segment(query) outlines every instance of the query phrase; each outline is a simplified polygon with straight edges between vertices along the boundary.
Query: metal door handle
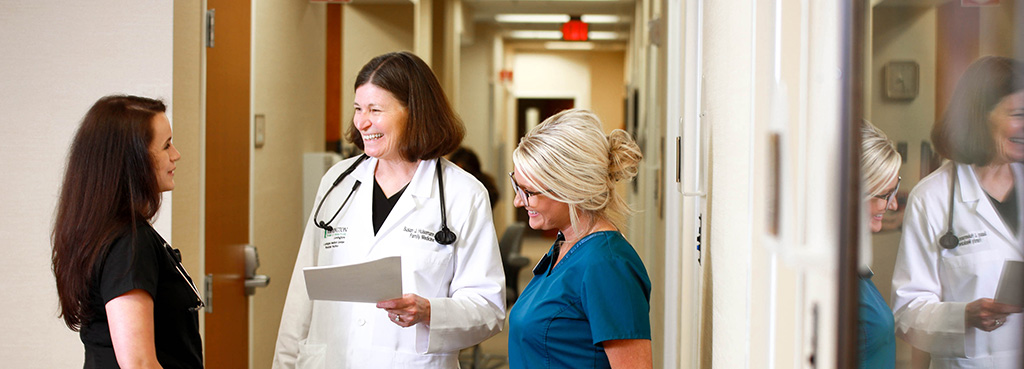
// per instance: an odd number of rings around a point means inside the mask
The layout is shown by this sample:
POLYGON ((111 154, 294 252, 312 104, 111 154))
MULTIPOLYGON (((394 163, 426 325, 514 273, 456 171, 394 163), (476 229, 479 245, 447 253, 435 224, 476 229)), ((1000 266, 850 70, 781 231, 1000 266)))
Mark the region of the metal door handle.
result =
POLYGON ((270 277, 266 275, 257 275, 256 270, 259 266, 259 262, 258 253, 256 247, 252 245, 245 245, 245 283, 246 295, 250 296, 255 294, 255 288, 260 287, 266 287, 270 282, 270 277))

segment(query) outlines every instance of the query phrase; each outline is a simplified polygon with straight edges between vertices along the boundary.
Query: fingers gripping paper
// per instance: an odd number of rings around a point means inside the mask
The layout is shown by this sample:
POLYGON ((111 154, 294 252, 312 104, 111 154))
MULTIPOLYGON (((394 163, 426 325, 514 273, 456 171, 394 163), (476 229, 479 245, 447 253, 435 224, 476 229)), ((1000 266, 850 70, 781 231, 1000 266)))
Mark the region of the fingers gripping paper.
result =
POLYGON ((312 300, 321 300, 375 303, 381 301, 402 297, 401 257, 395 256, 358 264, 335 266, 304 267, 303 272, 308 296, 312 300))
POLYGON ((1019 306, 1024 306, 1024 290, 1021 286, 1022 281, 1024 281, 1024 262, 1009 260, 1004 261, 1003 271, 997 289, 995 298, 996 302, 1019 306))

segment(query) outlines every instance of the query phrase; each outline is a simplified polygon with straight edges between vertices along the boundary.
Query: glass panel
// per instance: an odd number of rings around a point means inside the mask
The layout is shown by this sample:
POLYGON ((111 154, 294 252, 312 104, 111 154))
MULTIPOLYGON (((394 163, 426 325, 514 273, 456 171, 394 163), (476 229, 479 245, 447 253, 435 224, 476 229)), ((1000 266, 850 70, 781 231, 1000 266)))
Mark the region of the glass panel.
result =
MULTIPOLYGON (((867 17, 864 80, 864 115, 890 142, 862 135, 862 176, 864 227, 872 232, 870 266, 862 271, 873 284, 862 281, 860 317, 862 324, 860 359, 896 363, 897 368, 927 368, 929 360, 934 367, 976 367, 1021 368, 1023 318, 1016 307, 991 303, 999 291, 1005 262, 1024 260, 1021 244, 1024 215, 1024 89, 1024 68, 1021 63, 1024 7, 1021 0, 875 0, 867 17), (939 239, 951 229, 957 240, 955 248, 941 248, 939 239), (894 311, 895 357, 889 360, 891 345, 884 342, 891 337, 890 307, 894 311), (887 205, 886 195, 898 185, 894 201, 887 205), (900 159, 887 158, 886 152, 898 152, 900 159), (950 200, 954 206, 950 228, 950 200), (950 198, 950 185, 955 182, 956 188, 950 198)), ((1021 279, 1011 281, 1016 293, 997 297, 1009 299, 1020 294, 1021 279)), ((870 363, 866 367, 888 367, 870 363)))

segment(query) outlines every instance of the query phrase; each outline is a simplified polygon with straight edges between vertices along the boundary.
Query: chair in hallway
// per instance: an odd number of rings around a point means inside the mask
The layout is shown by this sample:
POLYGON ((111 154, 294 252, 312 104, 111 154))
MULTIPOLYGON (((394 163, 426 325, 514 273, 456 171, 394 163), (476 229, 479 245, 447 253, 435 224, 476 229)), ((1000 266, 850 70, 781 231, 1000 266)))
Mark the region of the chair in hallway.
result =
MULTIPOLYGON (((521 254, 523 240, 526 224, 522 221, 509 224, 499 241, 499 249, 506 280, 506 310, 511 309, 519 294, 519 272, 529 264, 529 259, 521 254)), ((507 362, 507 357, 483 353, 479 344, 472 348, 472 369, 492 369, 504 366, 507 362)))
POLYGON ((499 241, 499 249, 506 279, 506 308, 509 309, 519 296, 519 274, 521 270, 529 264, 529 259, 521 254, 524 234, 526 223, 519 221, 509 225, 499 241))

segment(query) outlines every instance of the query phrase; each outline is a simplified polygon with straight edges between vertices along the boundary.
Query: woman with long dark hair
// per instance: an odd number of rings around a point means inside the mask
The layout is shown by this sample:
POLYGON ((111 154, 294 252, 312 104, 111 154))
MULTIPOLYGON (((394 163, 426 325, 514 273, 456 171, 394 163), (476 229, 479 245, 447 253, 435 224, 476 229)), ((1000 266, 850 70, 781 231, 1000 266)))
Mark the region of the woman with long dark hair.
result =
POLYGON ((71 330, 78 331, 85 347, 85 368, 152 367, 202 368, 202 350, 198 327, 198 311, 203 304, 196 288, 180 263, 180 257, 149 224, 161 206, 161 192, 173 190, 175 163, 181 156, 171 142, 171 129, 164 102, 133 96, 107 96, 97 101, 87 113, 72 142, 52 235, 52 263, 60 304, 60 315, 71 330))

